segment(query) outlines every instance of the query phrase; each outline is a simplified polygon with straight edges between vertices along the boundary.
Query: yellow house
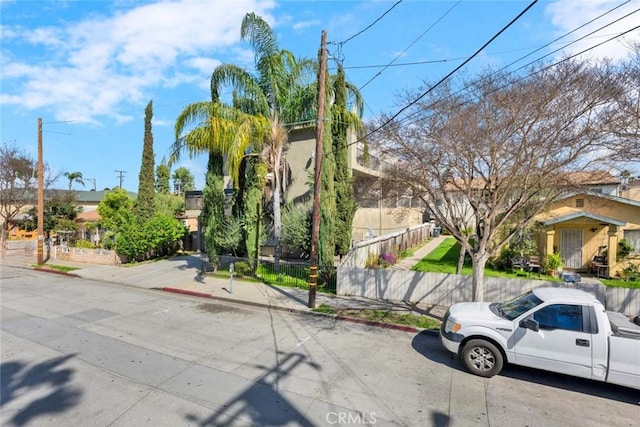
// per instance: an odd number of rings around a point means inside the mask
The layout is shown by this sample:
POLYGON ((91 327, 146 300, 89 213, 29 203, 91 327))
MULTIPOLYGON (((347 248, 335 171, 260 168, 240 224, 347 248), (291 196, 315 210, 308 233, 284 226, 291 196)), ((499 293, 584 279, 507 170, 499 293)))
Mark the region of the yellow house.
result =
POLYGON ((538 242, 543 255, 555 252, 560 254, 564 261, 564 268, 571 270, 590 270, 601 277, 614 276, 629 262, 640 264, 640 201, 592 191, 586 191, 570 194, 552 204, 548 211, 535 218, 545 227, 538 242), (633 246, 633 250, 627 259, 617 259, 618 243, 623 238, 633 246))

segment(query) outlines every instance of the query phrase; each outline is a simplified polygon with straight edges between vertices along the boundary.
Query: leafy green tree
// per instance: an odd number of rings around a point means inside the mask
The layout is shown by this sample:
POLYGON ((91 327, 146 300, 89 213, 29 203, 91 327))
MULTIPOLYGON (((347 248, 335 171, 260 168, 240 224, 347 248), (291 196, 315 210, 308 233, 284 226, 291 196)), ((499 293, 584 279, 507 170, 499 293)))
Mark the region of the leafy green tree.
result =
POLYGON ((157 194, 169 194, 170 190, 170 170, 167 164, 165 156, 163 158, 161 164, 156 167, 156 174, 155 189, 157 194))
POLYGON ((183 195, 186 191, 190 191, 195 190, 194 177, 189 170, 185 167, 180 167, 173 172, 172 178, 174 181, 174 189, 176 194, 183 195))
POLYGON ((292 250, 297 252, 309 254, 311 243, 311 206, 309 203, 303 204, 296 204, 288 203, 283 207, 282 224, 282 234, 283 242, 292 250))
POLYGON ((73 182, 80 184, 84 186, 83 174, 80 172, 66 172, 62 175, 65 176, 68 180, 68 190, 71 191, 73 182))
POLYGON ((102 219, 102 222, 105 228, 116 231, 121 226, 131 221, 134 202, 126 190, 117 187, 112 190, 106 192, 104 198, 99 204, 97 210, 102 219))
MULTIPOLYGON (((43 227, 46 239, 51 238, 51 231, 74 231, 78 229, 75 220, 82 211, 82 207, 78 206, 73 193, 65 193, 57 192, 49 199, 44 201, 43 210, 43 227)), ((38 220, 37 207, 35 206, 27 211, 25 222, 23 223, 22 228, 28 231, 32 231, 37 230, 38 220)))
POLYGON ((182 222, 171 216, 160 214, 156 214, 148 221, 146 221, 143 227, 145 240, 148 242, 149 251, 151 256, 162 256, 174 254, 179 249, 182 239, 187 235, 188 231, 186 227, 182 222))
POLYGON ((139 182, 138 193, 135 207, 135 211, 138 216, 144 219, 148 219, 152 217, 154 213, 154 186, 155 182, 154 177, 154 161, 153 138, 152 127, 153 105, 150 100, 145 109, 144 132, 144 139, 142 157, 142 162, 139 174, 139 182))
POLYGON ((184 212, 185 208, 185 202, 184 197, 172 194, 159 193, 154 196, 155 212, 166 215, 171 217, 175 217, 180 214, 184 212))
POLYGON ((227 216, 222 219, 221 227, 218 227, 216 236, 215 238, 217 247, 219 247, 222 251, 231 253, 235 256, 237 256, 238 249, 240 249, 243 241, 242 220, 236 217, 227 216))

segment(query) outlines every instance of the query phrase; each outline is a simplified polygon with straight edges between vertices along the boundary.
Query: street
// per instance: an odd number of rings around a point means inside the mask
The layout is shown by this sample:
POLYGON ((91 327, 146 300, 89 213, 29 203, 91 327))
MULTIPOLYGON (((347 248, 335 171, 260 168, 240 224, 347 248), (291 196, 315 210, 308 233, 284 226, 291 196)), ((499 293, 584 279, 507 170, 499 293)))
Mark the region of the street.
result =
POLYGON ((436 335, 428 333, 413 334, 350 323, 323 316, 295 314, 82 279, 6 266, 1 271, 1 425, 102 426, 249 426, 400 425, 415 426, 635 426, 640 418, 640 391, 511 366, 507 366, 500 376, 486 380, 469 374, 441 346, 436 335))

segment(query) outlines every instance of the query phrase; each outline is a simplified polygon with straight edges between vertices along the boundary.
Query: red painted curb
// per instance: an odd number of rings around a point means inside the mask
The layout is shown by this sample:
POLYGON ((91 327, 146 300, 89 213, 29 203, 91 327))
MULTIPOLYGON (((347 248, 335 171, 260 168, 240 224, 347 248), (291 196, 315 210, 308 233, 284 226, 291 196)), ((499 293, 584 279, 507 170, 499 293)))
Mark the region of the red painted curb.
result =
POLYGON ((189 290, 168 287, 164 287, 160 289, 163 291, 193 296, 211 298, 211 294, 189 290))

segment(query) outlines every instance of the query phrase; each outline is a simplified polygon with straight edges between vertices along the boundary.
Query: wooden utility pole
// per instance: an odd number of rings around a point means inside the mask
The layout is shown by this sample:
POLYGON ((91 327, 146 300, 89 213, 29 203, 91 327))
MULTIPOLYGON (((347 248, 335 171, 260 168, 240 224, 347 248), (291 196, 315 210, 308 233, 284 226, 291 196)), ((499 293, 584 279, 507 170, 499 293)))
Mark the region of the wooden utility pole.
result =
POLYGON ((121 170, 115 170, 115 172, 118 172, 119 176, 119 188, 122 188, 122 184, 124 179, 124 174, 128 172, 127 171, 121 170))
POLYGON ((42 118, 37 118, 38 130, 38 174, 37 181, 38 179, 37 200, 38 204, 37 209, 37 264, 43 264, 44 260, 44 187, 43 176, 44 172, 43 161, 43 151, 42 128, 42 118))
POLYGON ((316 296, 318 273, 320 213, 321 174, 323 150, 323 128, 324 116, 327 56, 326 47, 326 32, 324 29, 321 34, 321 45, 319 55, 318 96, 318 114, 316 128, 315 172, 314 181, 314 194, 312 216, 311 245, 309 281, 309 295, 308 308, 316 308, 316 296))

